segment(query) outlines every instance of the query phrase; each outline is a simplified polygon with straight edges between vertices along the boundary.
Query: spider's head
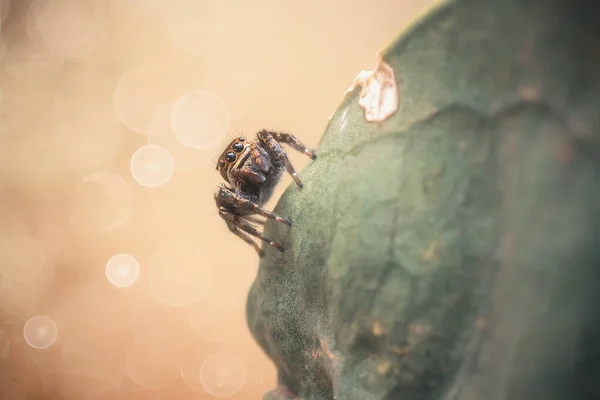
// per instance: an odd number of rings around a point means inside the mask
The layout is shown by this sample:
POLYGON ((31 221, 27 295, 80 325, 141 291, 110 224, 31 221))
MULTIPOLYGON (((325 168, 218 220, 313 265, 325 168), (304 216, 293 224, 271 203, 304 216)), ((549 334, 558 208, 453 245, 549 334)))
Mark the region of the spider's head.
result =
POLYGON ((230 142, 224 150, 217 161, 216 168, 225 181, 237 187, 231 175, 231 171, 237 168, 238 169, 242 167, 248 159, 250 154, 250 147, 243 137, 239 137, 230 142))

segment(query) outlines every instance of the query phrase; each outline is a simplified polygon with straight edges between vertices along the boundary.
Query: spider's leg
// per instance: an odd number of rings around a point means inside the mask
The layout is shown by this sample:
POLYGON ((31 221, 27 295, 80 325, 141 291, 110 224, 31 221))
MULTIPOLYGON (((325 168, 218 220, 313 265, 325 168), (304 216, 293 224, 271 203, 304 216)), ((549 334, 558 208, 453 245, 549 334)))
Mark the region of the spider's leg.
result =
POLYGON ((248 234, 244 232, 239 230, 233 223, 227 220, 226 221, 227 225, 230 230, 230 231, 250 245, 255 249, 259 256, 260 257, 261 257, 265 254, 264 253, 262 249, 248 234))
POLYGON ((247 198, 242 194, 236 193, 230 189, 222 186, 215 195, 218 204, 224 204, 229 206, 230 208, 243 210, 247 213, 254 213, 287 225, 291 226, 291 221, 279 216, 271 211, 263 209, 253 201, 247 198))
POLYGON ((229 223, 230 223, 241 230, 253 236, 258 238, 263 241, 276 248, 280 251, 284 250, 282 246, 278 243, 263 235, 260 231, 250 224, 241 218, 230 211, 224 208, 219 208, 219 215, 229 223))
POLYGON ((266 221, 262 219, 260 219, 254 216, 246 216, 243 218, 252 223, 264 225, 266 221))
POLYGON ((302 189, 303 185, 294 168, 289 160, 285 151, 279 143, 275 140, 274 133, 265 130, 261 130, 257 135, 258 140, 261 142, 273 152, 278 159, 282 161, 286 169, 291 176, 299 187, 302 189))
POLYGON ((263 149, 255 143, 250 144, 250 150, 255 164, 262 172, 266 173, 271 168, 271 164, 268 153, 263 149))
POLYGON ((264 174, 256 172, 246 165, 239 169, 233 169, 231 172, 232 177, 238 181, 245 182, 251 182, 259 184, 265 182, 266 178, 264 174))
POLYGON ((293 135, 285 133, 275 132, 271 132, 271 134, 277 142, 282 142, 287 144, 298 151, 303 153, 307 156, 313 160, 316 159, 316 155, 314 151, 312 151, 307 148, 293 135))

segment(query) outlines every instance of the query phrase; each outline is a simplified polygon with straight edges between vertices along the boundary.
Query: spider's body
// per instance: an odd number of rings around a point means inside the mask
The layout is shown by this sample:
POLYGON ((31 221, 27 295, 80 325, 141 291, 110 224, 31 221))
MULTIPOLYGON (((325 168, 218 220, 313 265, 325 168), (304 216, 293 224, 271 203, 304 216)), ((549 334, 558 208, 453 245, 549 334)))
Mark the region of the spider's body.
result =
POLYGON ((223 152, 219 159, 223 166, 217 165, 217 169, 225 181, 237 192, 244 193, 256 203, 261 206, 268 201, 271 196, 276 185, 280 179, 285 168, 282 162, 276 159, 272 161, 264 147, 257 143, 255 144, 248 143, 241 137, 232 141, 223 152), (227 153, 232 153, 236 154, 236 158, 234 162, 226 162, 227 153), (243 145, 243 150, 237 154, 233 148, 237 143, 238 149, 243 145), (247 178, 249 174, 255 179, 243 179, 245 173, 247 178), (264 164, 267 168, 260 168, 264 164), (253 149, 255 153, 253 157, 253 149))
POLYGON ((248 222, 251 214, 257 214, 291 226, 291 221, 278 216, 272 212, 261 208, 270 198, 284 171, 287 170, 301 189, 302 184, 280 143, 285 142, 297 150, 302 152, 312 159, 316 158, 315 154, 302 145, 294 136, 288 134, 261 130, 257 135, 257 141, 252 143, 248 142, 242 137, 234 139, 225 149, 218 160, 216 168, 228 185, 223 184, 215 195, 216 204, 219 209, 219 214, 226 222, 230 230, 245 241, 250 244, 262 255, 262 250, 247 234, 254 236, 283 251, 282 246, 266 237, 255 227, 248 222))

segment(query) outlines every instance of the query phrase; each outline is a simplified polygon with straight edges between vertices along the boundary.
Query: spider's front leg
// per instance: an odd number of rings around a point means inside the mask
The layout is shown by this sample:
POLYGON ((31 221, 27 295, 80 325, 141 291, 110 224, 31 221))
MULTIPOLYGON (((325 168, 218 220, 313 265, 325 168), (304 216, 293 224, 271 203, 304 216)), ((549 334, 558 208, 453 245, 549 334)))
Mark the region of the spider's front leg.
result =
POLYGON ((293 224, 289 220, 279 216, 271 211, 263 209, 255 202, 241 194, 237 193, 225 186, 221 186, 215 195, 215 199, 219 207, 224 206, 231 210, 238 210, 240 215, 257 214, 284 224, 290 226, 293 224))
POLYGON ((289 160, 285 151, 279 142, 283 142, 287 143, 292 147, 308 156, 310 158, 314 160, 316 157, 315 153, 306 148, 301 142, 292 135, 284 133, 274 132, 262 130, 257 133, 257 137, 259 141, 275 154, 278 159, 282 161, 286 169, 300 188, 304 187, 297 173, 289 160))
POLYGON ((271 134, 276 141, 285 143, 289 145, 298 151, 303 153, 307 156, 313 160, 315 160, 316 156, 315 152, 310 150, 303 145, 295 136, 290 134, 277 132, 271 132, 271 134))
POLYGON ((254 163, 260 171, 264 173, 268 172, 271 167, 270 159, 268 154, 265 150, 255 143, 250 144, 250 149, 254 163))

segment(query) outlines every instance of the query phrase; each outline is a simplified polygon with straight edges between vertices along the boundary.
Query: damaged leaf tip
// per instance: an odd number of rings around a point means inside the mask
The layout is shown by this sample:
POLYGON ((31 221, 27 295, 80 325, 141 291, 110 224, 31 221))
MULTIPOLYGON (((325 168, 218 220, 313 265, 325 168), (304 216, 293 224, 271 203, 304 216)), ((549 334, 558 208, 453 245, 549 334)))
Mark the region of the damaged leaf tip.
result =
POLYGON ((380 52, 378 52, 376 65, 374 70, 362 70, 355 79, 353 86, 348 89, 345 93, 352 91, 358 84, 362 88, 359 99, 359 104, 365 111, 365 120, 371 122, 381 122, 385 120, 395 113, 399 106, 398 91, 394 69, 384 61, 380 52))

